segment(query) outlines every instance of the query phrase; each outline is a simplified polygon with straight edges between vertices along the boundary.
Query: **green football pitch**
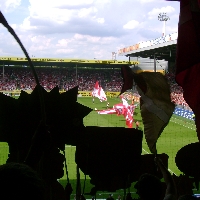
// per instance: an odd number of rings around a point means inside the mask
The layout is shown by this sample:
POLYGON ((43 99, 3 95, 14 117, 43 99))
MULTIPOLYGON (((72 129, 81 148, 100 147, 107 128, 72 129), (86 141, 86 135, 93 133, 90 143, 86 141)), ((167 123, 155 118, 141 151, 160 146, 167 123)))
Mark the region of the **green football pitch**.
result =
MULTIPOLYGON (((169 158, 168 162, 168 166, 171 173, 175 173, 177 175, 181 174, 175 163, 175 156, 179 149, 188 144, 198 141, 196 134, 194 122, 193 120, 188 120, 184 118, 173 115, 168 126, 164 130, 157 142, 157 149, 159 154, 164 153, 168 154, 169 158)), ((96 112, 95 108, 99 110, 106 109, 106 102, 100 102, 96 97, 93 105, 92 98, 88 97, 79 97, 78 102, 93 109, 94 109, 89 115, 84 118, 84 125, 87 126, 117 127, 125 127, 126 129, 125 121, 123 116, 116 116, 115 114, 101 115, 96 112)), ((73 186, 74 192, 75 193, 76 178, 76 174, 75 153, 76 148, 73 146, 66 145, 66 154, 67 164, 69 176, 70 181, 73 186)), ((0 164, 5 163, 8 155, 8 145, 5 143, 0 143, 0 164)), ((87 175, 84 183, 84 175, 85 174, 81 173, 81 182, 82 188, 85 182, 85 193, 90 192, 91 187, 94 187, 90 183, 90 179, 87 175)), ((143 126, 140 113, 139 106, 135 109, 134 117, 134 121, 140 121, 140 128, 143 129, 143 126)), ((121 102, 121 98, 107 98, 111 107, 116 104, 121 102)), ((143 136, 142 150, 143 154, 149 154, 150 152, 148 148, 144 137, 143 136)), ((104 192, 100 192, 97 198, 106 199, 109 193, 104 192)), ((64 185, 66 184, 66 175, 59 181, 64 185)), ((123 195, 123 190, 115 192, 115 198, 119 194, 123 195)), ((134 189, 132 188, 131 190, 134 195, 134 189)), ((135 127, 135 124, 132 126, 135 127)))

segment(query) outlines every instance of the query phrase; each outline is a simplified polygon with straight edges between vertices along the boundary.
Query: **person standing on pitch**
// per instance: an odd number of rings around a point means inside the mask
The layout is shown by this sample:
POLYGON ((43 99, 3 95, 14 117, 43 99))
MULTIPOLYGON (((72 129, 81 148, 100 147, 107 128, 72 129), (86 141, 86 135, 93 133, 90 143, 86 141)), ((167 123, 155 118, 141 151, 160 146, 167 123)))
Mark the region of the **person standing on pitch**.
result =
POLYGON ((107 102, 107 110, 109 107, 109 102, 107 102))

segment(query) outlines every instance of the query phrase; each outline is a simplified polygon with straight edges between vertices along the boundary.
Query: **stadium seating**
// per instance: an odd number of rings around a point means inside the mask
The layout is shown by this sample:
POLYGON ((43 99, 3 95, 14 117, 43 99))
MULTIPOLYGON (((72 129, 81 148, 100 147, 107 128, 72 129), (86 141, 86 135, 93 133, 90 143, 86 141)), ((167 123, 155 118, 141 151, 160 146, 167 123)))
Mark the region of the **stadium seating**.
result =
MULTIPOLYGON (((93 91, 94 83, 98 80, 103 89, 108 92, 120 92, 122 86, 122 82, 121 71, 118 69, 78 69, 76 74, 76 68, 64 68, 42 67, 35 67, 41 84, 46 90, 50 90, 54 88, 54 87, 58 85, 60 89, 66 91, 78 85, 79 85, 79 91, 93 91)), ((7 67, 3 73, 3 68, 0 68, 0 91, 26 90, 30 90, 34 89, 36 84, 34 78, 30 69, 26 67, 7 67)), ((174 73, 167 73, 166 76, 169 82, 171 89, 171 96, 172 102, 174 102, 178 107, 190 110, 189 106, 185 101, 183 97, 183 91, 181 87, 176 83, 174 73)))

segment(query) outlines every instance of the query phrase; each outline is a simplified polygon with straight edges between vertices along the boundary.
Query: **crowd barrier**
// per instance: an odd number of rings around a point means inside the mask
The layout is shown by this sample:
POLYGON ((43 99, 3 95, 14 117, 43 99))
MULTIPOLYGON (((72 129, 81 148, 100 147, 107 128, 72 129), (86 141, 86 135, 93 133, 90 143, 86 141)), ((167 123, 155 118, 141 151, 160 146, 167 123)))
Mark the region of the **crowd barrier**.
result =
MULTIPOLYGON (((81 97, 91 97, 92 95, 91 96, 91 91, 78 91, 78 96, 81 97)), ((110 97, 115 97, 119 96, 120 92, 105 92, 106 96, 112 98, 110 97)))
POLYGON ((91 92, 89 91, 78 91, 78 96, 81 97, 91 97, 91 92))
POLYGON ((115 97, 119 96, 120 92, 105 92, 106 96, 109 97, 115 97))
POLYGON ((191 111, 176 107, 174 111, 174 114, 188 119, 193 120, 193 115, 195 114, 191 111))
MULTIPOLYGON (((10 96, 20 96, 21 90, 15 90, 11 91, 1 91, 1 92, 10 96)), ((91 91, 78 91, 79 98, 80 97, 91 97, 91 91)), ((119 92, 105 92, 106 96, 109 97, 116 97, 121 93, 119 92)), ((26 90, 26 92, 30 94, 32 91, 33 90, 26 90)), ((60 94, 61 93, 65 92, 65 90, 60 90, 60 94)))

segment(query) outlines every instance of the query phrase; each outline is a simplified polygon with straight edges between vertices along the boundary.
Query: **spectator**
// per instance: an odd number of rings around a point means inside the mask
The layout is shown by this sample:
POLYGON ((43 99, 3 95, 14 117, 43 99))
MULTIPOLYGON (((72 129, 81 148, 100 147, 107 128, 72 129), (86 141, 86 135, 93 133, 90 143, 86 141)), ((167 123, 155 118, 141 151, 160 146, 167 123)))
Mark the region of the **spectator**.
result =
POLYGON ((160 200, 162 195, 162 186, 161 182, 156 176, 149 174, 143 174, 139 179, 137 183, 136 182, 135 187, 137 190, 137 194, 140 196, 141 200, 150 200, 148 199, 156 200, 160 200))
POLYGON ((29 199, 30 200, 43 200, 45 191, 44 188, 44 184, 42 180, 37 176, 36 172, 26 165, 17 163, 9 163, 0 166, 0 187, 1 199, 10 200, 16 199, 25 200, 29 199))
MULTIPOLYGON (((156 200, 160 200, 162 196, 162 184, 160 180, 155 176, 150 174, 143 174, 140 178, 138 182, 136 183, 135 187, 137 190, 138 195, 139 195, 142 200, 150 200, 148 199, 156 200)), ((167 187, 166 190, 164 200, 176 200, 177 193, 176 192, 176 188, 173 179, 171 175, 162 162, 159 158, 155 158, 155 161, 157 165, 160 169, 163 175, 163 177, 167 187)))
POLYGON ((162 173, 165 183, 167 187, 166 189, 165 196, 164 200, 176 200, 177 196, 177 190, 173 179, 170 173, 166 167, 164 165, 161 159, 156 157, 155 160, 155 161, 157 165, 160 169, 162 173))

